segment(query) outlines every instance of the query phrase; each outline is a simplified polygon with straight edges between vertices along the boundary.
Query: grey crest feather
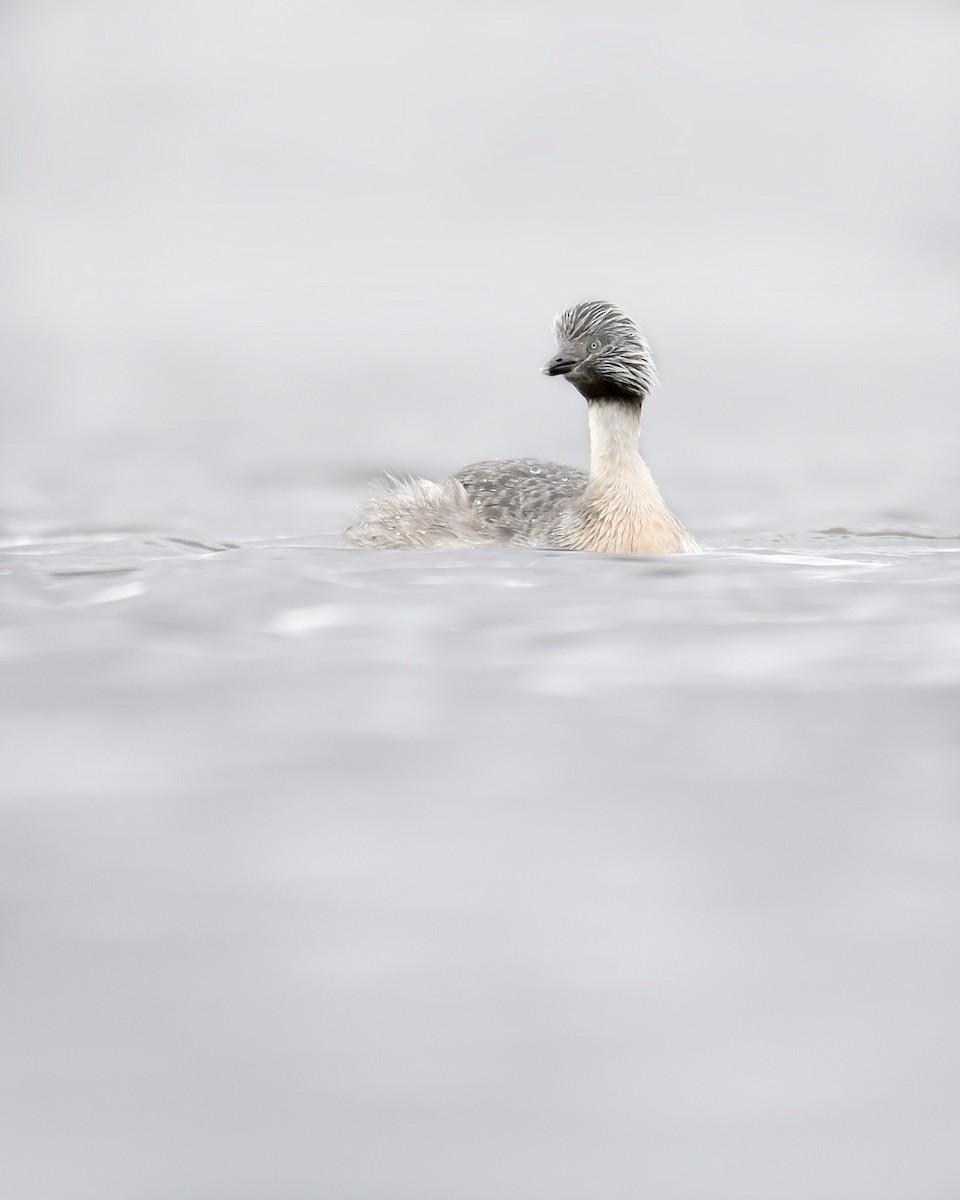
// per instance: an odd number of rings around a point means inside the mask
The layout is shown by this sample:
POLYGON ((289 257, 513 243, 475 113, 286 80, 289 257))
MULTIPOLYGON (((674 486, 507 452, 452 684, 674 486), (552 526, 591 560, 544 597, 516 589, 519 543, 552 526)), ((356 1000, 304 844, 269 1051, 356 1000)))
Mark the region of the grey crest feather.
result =
POLYGON ((559 349, 581 354, 594 338, 604 343, 602 349, 591 357, 590 366, 600 377, 613 383, 618 389, 635 395, 642 400, 658 383, 657 373, 648 342, 639 325, 621 308, 607 301, 580 302, 557 314, 553 323, 553 333, 559 349))

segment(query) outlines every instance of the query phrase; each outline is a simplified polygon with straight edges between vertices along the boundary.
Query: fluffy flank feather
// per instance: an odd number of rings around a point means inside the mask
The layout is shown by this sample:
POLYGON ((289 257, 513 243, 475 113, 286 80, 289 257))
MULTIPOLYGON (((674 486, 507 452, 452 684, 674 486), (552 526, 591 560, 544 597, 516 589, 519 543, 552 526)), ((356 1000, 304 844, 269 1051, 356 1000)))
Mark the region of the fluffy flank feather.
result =
POLYGON ((449 479, 440 484, 424 479, 387 477, 381 484, 378 492, 361 510, 357 518, 344 532, 345 539, 354 546, 374 548, 441 548, 469 544, 478 545, 493 540, 485 530, 463 487, 455 480, 449 479))

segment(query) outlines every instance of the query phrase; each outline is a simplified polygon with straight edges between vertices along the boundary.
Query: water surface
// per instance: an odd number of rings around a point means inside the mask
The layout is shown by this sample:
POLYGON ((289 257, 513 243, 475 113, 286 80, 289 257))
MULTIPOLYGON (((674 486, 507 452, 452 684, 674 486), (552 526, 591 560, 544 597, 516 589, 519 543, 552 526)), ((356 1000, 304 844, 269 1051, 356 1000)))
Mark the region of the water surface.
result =
POLYGON ((7 915, 7 1055, 12 1193, 25 1197, 410 1197, 730 1197, 947 1197, 960 1180, 955 1134, 960 912, 960 644, 958 531, 922 521, 776 533, 719 530, 702 557, 651 559, 530 551, 372 552, 343 549, 335 532, 359 494, 341 489, 312 496, 313 534, 298 509, 285 536, 211 528, 78 528, 12 519, 3 534, 3 852, 7 915))

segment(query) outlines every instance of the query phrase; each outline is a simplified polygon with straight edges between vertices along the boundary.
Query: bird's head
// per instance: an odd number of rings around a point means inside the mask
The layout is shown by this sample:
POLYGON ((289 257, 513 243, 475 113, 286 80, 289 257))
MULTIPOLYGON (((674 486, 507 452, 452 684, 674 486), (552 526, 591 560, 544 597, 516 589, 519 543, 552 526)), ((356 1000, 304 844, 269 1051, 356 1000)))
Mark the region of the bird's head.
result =
POLYGON ((552 325, 558 352, 541 369, 547 376, 563 375, 589 400, 609 400, 640 404, 657 381, 656 369, 646 339, 638 326, 623 310, 608 302, 596 301, 577 304, 557 315, 552 325))

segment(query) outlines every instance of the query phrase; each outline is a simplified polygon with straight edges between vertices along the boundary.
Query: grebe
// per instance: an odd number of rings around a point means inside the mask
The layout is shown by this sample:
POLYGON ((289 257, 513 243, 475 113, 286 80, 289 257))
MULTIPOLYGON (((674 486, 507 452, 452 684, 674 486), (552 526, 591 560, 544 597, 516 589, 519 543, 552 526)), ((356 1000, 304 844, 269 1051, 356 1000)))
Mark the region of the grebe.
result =
POLYGON ((440 484, 421 479, 389 480, 380 494, 367 503, 343 535, 350 544, 363 547, 428 549, 503 544, 627 554, 698 553, 698 543, 668 509, 638 449, 642 403, 658 379, 647 341, 636 323, 618 307, 608 302, 585 302, 561 312, 552 324, 558 352, 540 369, 549 376, 563 375, 587 399, 591 454, 589 472, 551 462, 532 459, 486 461, 465 466, 440 484))

